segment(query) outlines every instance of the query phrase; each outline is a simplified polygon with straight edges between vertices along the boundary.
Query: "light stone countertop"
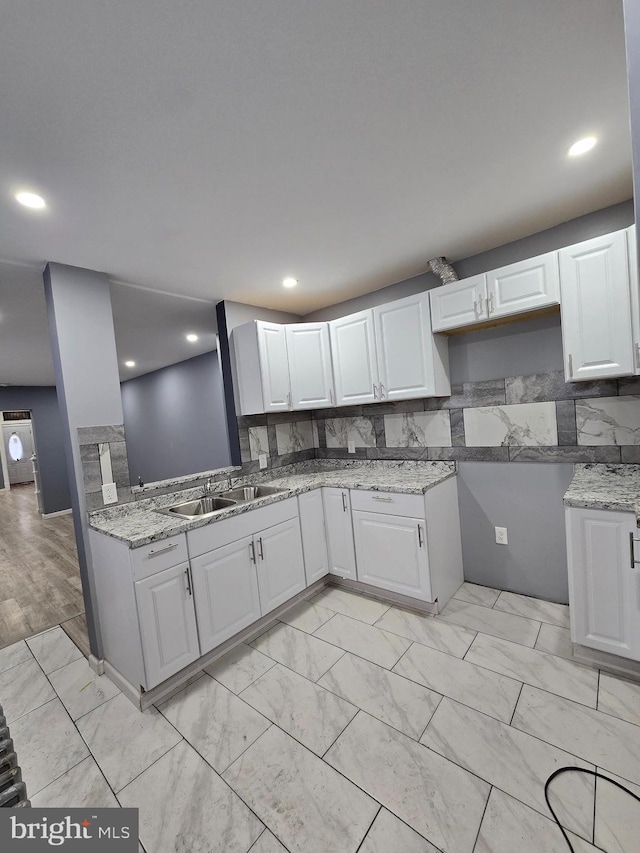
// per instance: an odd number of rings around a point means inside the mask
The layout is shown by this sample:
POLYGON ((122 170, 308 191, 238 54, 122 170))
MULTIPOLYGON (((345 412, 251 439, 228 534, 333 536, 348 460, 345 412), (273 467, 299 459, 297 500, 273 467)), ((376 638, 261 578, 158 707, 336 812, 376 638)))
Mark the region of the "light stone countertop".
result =
MULTIPOLYGON (((280 494, 268 496, 221 510, 212 516, 193 519, 183 519, 158 513, 157 509, 201 497, 203 493, 202 486, 99 510, 89 513, 89 524, 91 528, 128 544, 131 549, 234 516, 323 486, 330 487, 416 494, 421 494, 456 474, 455 462, 377 461, 359 462, 332 460, 331 467, 314 462, 302 463, 253 475, 231 478, 231 485, 263 483, 288 490, 280 494)), ((215 483, 216 491, 226 491, 227 482, 215 483)))
POLYGON ((635 513, 640 527, 640 465, 627 464, 617 465, 595 464, 576 464, 574 471, 574 476, 564 497, 565 506, 593 508, 621 511, 630 511, 635 513))

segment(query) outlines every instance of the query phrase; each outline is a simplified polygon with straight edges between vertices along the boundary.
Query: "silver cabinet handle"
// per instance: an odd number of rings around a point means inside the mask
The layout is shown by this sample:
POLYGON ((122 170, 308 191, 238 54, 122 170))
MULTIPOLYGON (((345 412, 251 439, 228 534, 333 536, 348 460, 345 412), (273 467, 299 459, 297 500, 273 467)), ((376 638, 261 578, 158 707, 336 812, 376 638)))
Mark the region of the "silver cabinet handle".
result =
POLYGON ((569 377, 572 378, 573 376, 573 369, 572 354, 569 354, 568 359, 568 367, 569 377))
POLYGON ((189 569, 188 566, 185 570, 186 580, 186 585, 187 591, 190 596, 192 596, 192 591, 190 575, 189 569))
POLYGON ((630 566, 633 570, 636 565, 640 565, 640 560, 636 560, 635 557, 634 542, 640 542, 640 539, 634 538, 633 532, 630 532, 629 536, 630 538, 630 566))
POLYGON ((382 382, 380 384, 380 392, 381 398, 384 398, 385 395, 384 386, 382 382))
POLYGON ((288 407, 290 409, 292 408, 291 395, 290 391, 287 395, 288 407))
POLYGON ((491 291, 488 295, 487 300, 487 311, 488 315, 491 315, 494 310, 494 295, 491 291))
POLYGON ((262 537, 259 537, 258 542, 259 549, 258 553, 261 560, 264 560, 263 546, 262 537))
POLYGON ((473 304, 473 308, 474 314, 478 315, 479 311, 478 310, 478 305, 477 300, 474 300, 473 304))
POLYGON ((390 503, 394 501, 392 497, 386 497, 378 495, 374 495, 373 497, 372 495, 372 500, 390 503))
POLYGON ((423 546, 422 526, 418 523, 418 533, 419 547, 422 548, 423 546))
POLYGON ((253 540, 249 543, 250 558, 251 562, 256 563, 256 559, 255 548, 253 540))
POLYGON ((639 369, 640 367, 640 342, 636 343, 635 347, 636 351, 636 365, 639 369))
POLYGON ((479 313, 482 314, 484 309, 483 308, 483 295, 479 293, 478 305, 479 303, 479 313))
POLYGON ((342 491, 342 496, 343 512, 347 512, 347 507, 346 494, 343 492, 342 491))
POLYGON ((333 406, 333 391, 330 387, 329 392, 329 401, 331 406, 333 406))
POLYGON ((165 546, 161 548, 157 549, 150 550, 148 553, 148 557, 157 556, 161 554, 166 553, 178 547, 178 543, 170 543, 165 546))
POLYGON ((373 391, 374 399, 378 399, 377 387, 375 383, 373 385, 373 391))

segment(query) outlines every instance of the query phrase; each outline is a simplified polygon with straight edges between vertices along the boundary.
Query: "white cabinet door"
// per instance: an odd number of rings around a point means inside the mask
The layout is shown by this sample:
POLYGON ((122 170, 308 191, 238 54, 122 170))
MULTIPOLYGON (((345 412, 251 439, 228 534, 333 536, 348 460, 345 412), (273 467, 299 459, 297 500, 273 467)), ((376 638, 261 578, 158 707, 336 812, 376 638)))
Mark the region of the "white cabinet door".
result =
POLYGON ((292 409, 305 409, 334 406, 333 376, 328 323, 304 323, 285 326, 291 390, 292 409))
POLYGON ((480 274, 454 283, 436 287, 430 290, 432 332, 449 330, 475 324, 488 318, 486 299, 487 294, 486 285, 486 274, 480 274))
POLYGON ((306 583, 299 520, 294 518, 262 531, 254 537, 257 565, 258 582, 262 615, 264 615, 306 588, 306 583))
POLYGON ((146 688, 150 689, 168 678, 198 658, 200 653, 188 563, 183 563, 135 583, 136 597, 146 676, 146 688))
POLYGON ((490 318, 512 315, 560 304, 560 289, 557 251, 547 254, 522 261, 487 273, 487 286, 488 314, 490 318))
POLYGON ((368 310, 329 322, 335 384, 336 406, 369 403, 379 399, 377 368, 373 316, 373 310, 368 310))
POLYGON ((640 564, 632 567, 632 537, 639 537, 635 514, 601 510, 570 507, 566 509, 571 631, 572 642, 623 657, 640 660, 640 564))
POLYGON ((290 388, 285 326, 261 321, 257 321, 257 328, 264 411, 269 412, 282 411, 290 409, 290 388))
POLYGON ((356 580, 356 566, 349 491, 345 489, 331 488, 322 488, 329 559, 329 572, 341 577, 356 580))
POLYGON ((636 229, 635 225, 627 229, 631 302, 632 324, 635 365, 635 373, 640 374, 640 295, 639 262, 637 251, 637 238, 636 229))
POLYGON ((562 332, 566 377, 568 381, 588 380, 634 374, 634 366, 631 319, 628 258, 626 232, 620 231, 559 250, 560 265, 562 332))
POLYGON ((394 592, 428 601, 432 601, 424 520, 357 511, 352 512, 356 550, 357 576, 359 581, 394 592))
POLYGON ((450 394, 450 385, 448 379, 448 340, 443 337, 436 340, 431 330, 429 294, 425 292, 373 308, 374 318, 380 395, 383 400, 398 400, 450 394))
POLYGON ((261 617, 254 549, 253 537, 247 537, 192 559, 192 573, 200 642, 203 655, 261 617))
POLYGON ((300 494, 298 498, 299 506, 299 514, 307 585, 311 584, 325 576, 329 573, 328 555, 323 502, 321 489, 314 490, 300 494))

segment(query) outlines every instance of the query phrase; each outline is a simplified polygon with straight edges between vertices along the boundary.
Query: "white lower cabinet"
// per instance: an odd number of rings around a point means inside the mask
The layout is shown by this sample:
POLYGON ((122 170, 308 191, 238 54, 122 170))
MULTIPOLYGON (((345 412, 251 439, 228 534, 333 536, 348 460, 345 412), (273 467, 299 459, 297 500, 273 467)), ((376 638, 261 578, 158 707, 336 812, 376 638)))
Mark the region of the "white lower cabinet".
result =
POLYGON ((135 589, 145 667, 147 689, 159 684, 200 657, 194 602, 188 563, 184 563, 160 572, 135 583, 135 589))
POLYGON ((322 489, 325 515, 325 520, 330 573, 334 574, 347 579, 356 580, 356 566, 350 498, 349 490, 326 487, 322 489))
POLYGON ((247 537, 192 559, 192 570, 200 644, 204 654, 260 618, 261 614, 257 575, 255 566, 253 537, 247 537))
POLYGON ((428 601, 432 600, 426 539, 425 520, 392 515, 354 510, 353 518, 358 580, 390 591, 428 601))
POLYGON ((299 520, 295 517, 263 531, 254 537, 258 582, 262 616, 271 611, 305 589, 306 585, 299 520))
POLYGON ((571 638, 574 643, 626 658, 640 659, 640 560, 637 556, 639 535, 635 513, 572 507, 565 510, 566 517, 571 628, 571 638))
POLYGON ((321 489, 315 489, 303 493, 298 496, 300 524, 307 586, 326 576, 329 572, 329 566, 324 509, 321 489))

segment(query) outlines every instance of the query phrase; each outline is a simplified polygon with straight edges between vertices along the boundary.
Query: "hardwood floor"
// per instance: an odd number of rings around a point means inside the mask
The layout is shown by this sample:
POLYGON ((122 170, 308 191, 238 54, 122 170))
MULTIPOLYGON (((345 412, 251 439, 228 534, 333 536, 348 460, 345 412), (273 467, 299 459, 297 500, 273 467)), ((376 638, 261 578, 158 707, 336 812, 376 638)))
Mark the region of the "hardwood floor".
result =
MULTIPOLYGON (((54 626, 85 615, 72 517, 68 515, 44 520, 38 511, 33 484, 12 487, 9 492, 0 491, 0 648, 54 626)), ((65 629, 77 644, 83 628, 86 638, 86 623, 80 621, 65 629)))

